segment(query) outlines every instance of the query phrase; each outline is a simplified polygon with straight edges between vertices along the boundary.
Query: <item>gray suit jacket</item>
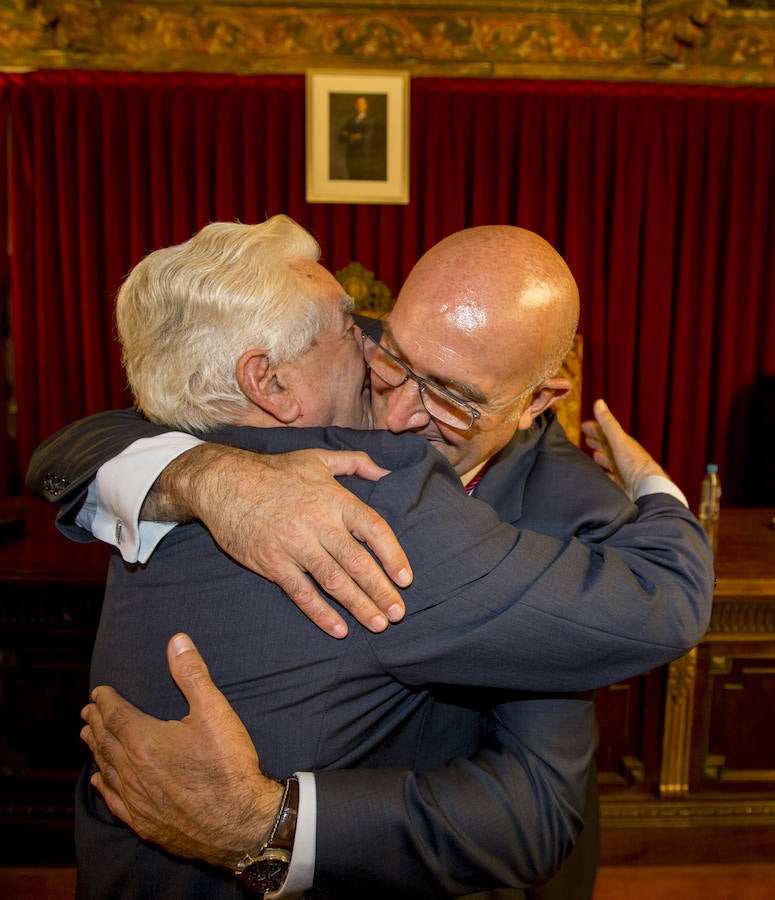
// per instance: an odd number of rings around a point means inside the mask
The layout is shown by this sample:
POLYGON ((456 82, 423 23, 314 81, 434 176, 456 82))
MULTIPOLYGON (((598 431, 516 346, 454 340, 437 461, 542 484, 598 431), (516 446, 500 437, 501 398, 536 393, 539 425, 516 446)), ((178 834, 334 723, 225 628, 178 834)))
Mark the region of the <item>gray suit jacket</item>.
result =
MULTIPOLYGON (((470 683, 485 686, 495 683, 498 687, 525 687, 542 689, 560 682, 566 687, 573 688, 602 683, 619 678, 672 658, 700 637, 709 606, 708 602, 710 594, 709 587, 707 550, 692 518, 689 514, 676 508, 679 505, 666 498, 653 499, 644 503, 643 522, 635 526, 636 532, 620 544, 612 540, 613 545, 619 548, 612 555, 607 552, 583 550, 581 545, 574 541, 561 543, 544 540, 524 533, 507 535, 490 514, 486 513, 481 517, 483 511, 479 504, 472 504, 460 496, 459 482, 451 472, 442 472, 443 478, 441 483, 447 486, 441 491, 445 498, 443 504, 439 505, 438 499, 429 517, 427 513, 416 516, 418 508, 413 507, 411 511, 406 510, 406 499, 410 497, 425 496, 425 485, 429 473, 433 472, 435 480, 438 480, 439 458, 430 459, 427 448, 423 446, 418 457, 413 456, 405 469, 401 468, 388 479, 382 480, 382 490, 367 486, 365 497, 383 511, 401 535, 407 549, 414 548, 410 554, 414 565, 430 563, 430 576, 432 588, 433 600, 428 602, 427 597, 416 606, 412 604, 406 625, 412 622, 412 627, 404 630, 404 624, 395 630, 391 629, 390 635, 401 633, 401 647, 396 646, 391 637, 377 645, 376 651, 384 671, 400 683, 412 685, 412 696, 407 707, 405 697, 401 702, 396 701, 392 689, 382 684, 379 690, 381 712, 376 718, 371 714, 376 729, 377 741, 358 742, 357 746, 336 746, 328 754, 324 753, 313 765, 360 765, 389 764, 394 761, 392 754, 400 747, 398 754, 398 761, 405 764, 408 762, 418 768, 435 764, 432 752, 428 757, 429 732, 420 735, 415 725, 410 725, 403 712, 396 712, 397 709, 405 710, 410 709, 412 718, 418 715, 420 709, 431 734, 436 733, 432 730, 439 727, 444 736, 444 747, 439 758, 456 753, 465 752, 465 745, 474 733, 470 726, 473 719, 463 717, 468 724, 467 728, 457 724, 454 738, 450 741, 449 734, 445 729, 449 712, 433 685, 437 680, 441 685, 449 681, 463 685, 470 683), (639 548, 630 546, 636 534, 640 534, 640 538, 651 532, 656 540, 664 541, 662 549, 673 542, 679 544, 686 540, 686 544, 681 551, 683 561, 680 574, 674 573, 678 588, 677 605, 674 609, 676 615, 668 617, 664 629, 657 620, 661 615, 659 610, 656 618, 652 615, 654 611, 652 607, 660 607, 663 613, 665 605, 672 606, 662 592, 665 585, 658 586, 660 578, 653 584, 642 589, 640 580, 646 573, 650 575, 657 574, 653 569, 660 570, 661 566, 655 556, 648 560, 649 552, 644 553, 639 548), (592 655, 586 657, 586 662, 594 667, 585 676, 580 678, 576 662, 571 661, 563 676, 561 661, 568 657, 574 658, 577 654, 564 645, 568 638, 583 634, 590 636, 590 626, 592 631, 599 629, 608 636, 603 640, 602 644, 598 641, 592 655), (512 606, 508 611, 499 603, 492 599, 508 587, 512 587, 514 595, 521 595, 518 634, 509 630, 511 625, 504 626, 511 618, 512 606), (575 601, 584 599, 588 594, 586 587, 587 581, 594 586, 593 595, 599 598, 607 598, 601 609, 587 610, 580 618, 574 607, 575 601), (430 520, 453 523, 450 534, 444 535, 440 547, 438 537, 429 543, 423 536, 428 524, 433 524, 430 520), (541 659, 531 658, 536 656, 535 650, 540 647, 539 637, 550 637, 554 635, 543 635, 547 628, 547 622, 552 625, 552 630, 565 635, 548 643, 552 646, 547 648, 554 657, 554 664, 547 666, 545 649, 540 649, 541 659), (561 583, 567 581, 559 591, 548 584, 541 571, 543 564, 551 560, 560 567, 561 583), (611 607, 612 597, 621 592, 625 599, 623 605, 634 604, 633 608, 623 617, 624 621, 617 622, 617 617, 611 607), (630 648, 629 658, 622 669, 621 660, 617 664, 612 658, 616 652, 610 653, 609 643, 620 645, 621 650, 626 646, 630 648), (459 513, 439 512, 447 509, 448 494, 451 489, 458 501, 469 504, 459 513), (471 550, 471 535, 466 526, 461 533, 460 525, 465 522, 467 526, 473 524, 474 520, 480 523, 482 530, 482 537, 473 543, 476 549, 471 550), (439 647, 428 645, 428 632, 423 630, 430 624, 434 642, 438 641, 439 633, 435 629, 441 624, 444 638, 439 647), (493 659, 500 665, 506 666, 497 677, 489 674, 483 675, 493 663, 493 659), (454 609, 454 615, 449 618, 445 604, 447 599, 451 600, 453 595, 459 595, 454 609), (527 598, 532 596, 540 612, 537 622, 533 610, 528 615, 528 605, 527 598), (603 664, 595 667, 595 658, 602 649, 606 651, 603 664), (386 730, 381 718, 383 710, 392 710, 386 730), (641 643, 641 639, 651 634, 657 643, 650 645, 641 643), (392 496, 385 497, 386 487, 391 478, 392 496), (507 645, 497 639, 508 632, 510 636, 507 645), (664 527, 667 523, 665 519, 670 520, 672 534, 667 534, 664 527), (443 623, 438 622, 438 609, 444 610, 443 623), (466 588, 461 595, 458 582, 467 584, 466 588), (495 566, 497 574, 484 570, 491 565, 495 566), (606 573, 606 569, 613 569, 613 582, 606 573), (413 749, 414 757, 407 760, 406 752, 413 749), (515 669, 512 664, 516 654, 520 661, 515 669), (429 694, 418 698, 417 691, 425 692, 430 690, 429 694), (566 577, 573 571, 578 571, 579 577, 566 577), (549 598, 559 593, 561 597, 552 602, 549 598), (418 628, 417 623, 420 623, 418 631, 411 635, 411 628, 418 628), (477 639, 470 639, 471 632, 471 628, 477 639), (580 621, 589 614, 589 621, 585 622, 580 621), (488 635, 482 645, 481 635, 488 635), (472 601, 474 606, 462 608, 472 601), (527 637, 526 641, 520 642, 519 637, 527 637), (639 573, 633 580, 632 571, 639 573), (516 571, 511 566, 517 560, 516 571), (616 635, 609 634, 612 630, 620 633, 616 635), (396 497, 402 497, 402 500, 396 503, 396 497), (620 584, 615 585, 619 578, 623 579, 620 584), (417 668, 419 659, 422 672, 417 668), (657 539, 655 532, 659 532, 661 536, 657 539), (473 654, 469 661, 469 653, 473 650, 473 654), (631 619, 634 611, 636 619, 631 619), (475 514, 470 513, 472 509, 476 510, 475 514), (646 528, 646 522, 652 523, 646 528), (521 630, 524 625, 528 630, 521 630), (555 623, 554 616, 559 617, 555 623), (636 622, 639 627, 633 628, 636 622), (657 649, 658 643, 663 645, 657 649), (559 627, 554 627, 559 621, 559 627), (518 675, 517 669, 522 670, 518 675), (457 616, 460 611, 463 615, 457 616), (387 696, 383 693, 387 690, 387 696)), ((531 479, 541 474, 546 475, 545 466, 546 462, 552 459, 551 446, 558 441, 538 441, 534 435, 521 441, 523 446, 516 448, 510 448, 510 452, 497 461, 483 481, 480 488, 485 489, 488 483, 503 496, 504 484, 508 484, 510 477, 516 486, 523 484, 523 489, 509 494, 513 503, 512 518, 518 519, 521 514, 514 513, 530 498, 530 490, 524 490, 524 474, 518 475, 520 467, 526 472, 531 472, 531 479), (513 459, 508 458, 513 453, 513 459)), ((460 883, 454 881, 458 874, 457 869, 465 870, 465 865, 458 867, 456 857, 447 856, 445 865, 444 852, 430 860, 426 859, 427 853, 419 853, 419 862, 415 864, 417 857, 417 839, 421 831, 417 826, 416 821, 411 821, 400 840, 399 845, 404 841, 407 833, 414 850, 409 853, 412 863, 403 873, 399 871, 396 877, 403 880, 407 888, 403 891, 406 896, 407 891, 416 887, 420 893, 438 893, 444 891, 459 892, 461 884, 467 884, 465 872, 460 883), (413 865, 424 876, 426 883, 416 881, 411 875, 413 865), (433 871, 429 883, 425 870, 433 871), (441 872, 434 871, 441 866, 441 872)), ((551 495, 553 485, 558 499, 566 499, 576 493, 576 483, 583 480, 580 475, 585 463, 580 462, 584 457, 574 450, 569 454, 560 441, 553 450, 559 450, 559 458, 552 461, 563 465, 564 475, 558 469, 547 483, 540 485, 540 478, 536 478, 536 499, 542 495, 541 487, 551 495)), ((522 743, 513 747, 511 757, 515 758, 521 754, 520 761, 523 779, 530 773, 534 758, 526 759, 525 747, 531 753, 541 744, 540 739, 532 743, 529 722, 541 723, 541 716, 535 714, 539 703, 546 703, 534 699, 532 707, 527 706, 528 701, 522 701, 522 707, 515 707, 518 711, 516 720, 520 725, 519 731, 528 736, 522 743), (531 710, 530 716, 524 713, 527 709, 531 710), (519 709, 522 713, 520 720, 519 709)), ((605 514, 599 515, 599 522, 590 521, 588 514, 584 523, 584 505, 589 508, 589 494, 578 502, 579 527, 582 531, 587 528, 589 539, 604 537, 607 531, 616 530, 604 523, 610 520, 610 506, 605 514)), ((423 787, 427 787, 428 781, 417 790, 415 785, 410 786, 416 790, 407 792, 406 775, 399 773, 398 780, 401 799, 410 801, 409 808, 412 810, 423 807, 423 787)), ((347 860, 347 881, 351 888, 358 875, 352 872, 354 860, 368 858, 368 846, 363 848, 366 852, 364 857, 354 848, 351 840, 350 847, 340 846, 340 852, 347 860)), ((325 865, 330 853, 333 860, 332 872, 336 872, 336 847, 331 853, 325 842, 327 831, 322 825, 318 836, 324 838, 320 846, 319 858, 322 862, 321 881, 325 882, 326 874, 325 865)), ((326 779, 322 772, 319 776, 321 803, 321 807, 324 811, 329 808, 326 779)), ((396 865, 396 859, 381 846, 378 852, 386 861, 384 865, 392 868, 394 872, 401 869, 401 865, 396 865)), ((379 872, 374 872, 367 862, 362 873, 365 881, 371 882, 372 886, 370 892, 373 896, 373 877, 380 877, 379 872)), ((402 466, 407 461, 400 457, 392 456, 382 457, 382 461, 391 467, 402 466)), ((306 767, 308 764, 301 755, 301 762, 294 763, 284 751, 281 761, 287 764, 291 762, 293 768, 306 767)), ((541 800, 546 801, 547 805, 556 804, 557 796, 550 796, 543 797, 539 795, 535 798, 537 810, 541 807, 541 800)), ((363 446, 365 436, 359 433, 354 443, 348 442, 352 435, 347 435, 345 446, 363 446)), ((340 697, 336 706, 339 712, 344 712, 352 702, 340 697)), ((110 680, 116 683, 116 660, 111 657, 109 668, 111 675, 110 680)), ((369 450, 379 458, 383 448, 367 441, 369 450)), ((344 789, 340 788, 340 795, 351 801, 354 792, 345 785, 344 789)), ((206 573, 200 573, 200 577, 196 578, 197 594, 201 587, 201 583, 212 584, 209 580, 203 577, 206 573)), ((371 645, 372 637, 363 632, 359 632, 360 643, 371 645)), ((528 851, 534 851, 541 838, 533 834, 533 844, 522 848, 528 851)), ((491 770, 496 771, 504 754, 492 756, 496 762, 491 764, 491 770)), ((413 590, 419 590, 421 595, 428 590, 427 584, 423 589, 421 579, 415 583, 413 590)), ((299 435, 299 431, 291 436, 286 436, 286 441, 290 440, 289 446, 298 446, 295 442, 299 435)), ((343 832, 351 838, 357 828, 350 819, 348 831, 343 832)), ((504 862, 501 867, 507 877, 499 880, 509 880, 510 875, 508 862, 504 862)), ((156 673, 150 680, 149 686, 151 690, 163 673, 156 673)), ((374 791, 368 791, 363 795, 369 799, 363 804, 367 807, 373 798, 374 791)), ((128 608, 142 607, 141 601, 135 597, 134 602, 128 604, 128 608)), ((387 439, 388 444, 394 443, 384 434, 376 439, 380 445, 387 439)), ((272 671, 279 666, 279 661, 272 660, 267 671, 272 671)), ((458 811, 471 818, 471 806, 467 810, 462 806, 458 811)), ((541 726, 533 729, 532 736, 540 738, 541 726)), ((505 809, 514 808, 510 803, 505 803, 500 798, 500 805, 505 809)), ((176 624, 171 628, 188 627, 179 625, 178 609, 175 614, 176 624)), ((177 540, 189 540, 183 535, 184 529, 178 529, 179 534, 177 540)), ((358 773, 339 773, 330 780, 351 775, 358 773)), ((552 710, 545 721, 551 721, 556 715, 556 710, 552 710)), ((131 698, 131 685, 127 684, 122 687, 131 698)), ((196 563, 202 555, 197 551, 191 563, 196 563)), ((345 816, 350 815, 340 802, 339 809, 345 816)), ((411 818, 405 814, 399 822, 399 826, 411 818)), ((494 741, 492 753, 497 754, 498 741, 494 741)), ((620 510, 620 519, 628 519, 628 514, 620 510)), ((148 706, 143 699, 135 695, 134 699, 148 706)), ((493 861, 497 864, 499 856, 497 852, 493 856, 493 861)), ((457 795, 453 789, 450 794, 457 800, 457 795)), ((165 641, 170 630, 166 630, 163 637, 165 641)), ((263 763, 267 764, 267 756, 264 752, 263 763)), ((163 654, 160 650, 158 658, 163 661, 163 654)), ((486 764, 480 767, 480 771, 486 771, 486 764)), ((332 895, 341 896, 341 892, 337 890, 332 895)), ((482 865, 482 861, 478 860, 473 866, 482 865)), ((358 717, 362 725, 362 715, 359 711, 358 717)), ((389 447, 390 452, 395 453, 395 447, 389 447)), ((374 684, 374 672, 369 677, 374 684)), ((460 689, 455 698, 460 701, 460 689)), ((341 731, 341 724, 337 724, 337 732, 341 731)), ((569 515, 569 521, 574 522, 573 515, 569 515)), ((286 612, 295 612, 291 606, 286 612)), ((158 710, 156 714, 169 714, 158 710)), ((330 808, 337 810, 335 802, 330 808)), ((548 757, 557 750, 550 750, 548 757)), ((404 439, 402 444, 405 448, 407 443, 404 439)), ((217 655, 213 647, 213 658, 217 655)), ((566 504, 573 508, 575 503, 566 504)), ((453 787, 456 775, 452 777, 453 787)), ((357 797, 361 796, 360 792, 355 792, 357 797)), ((180 556, 179 549, 174 555, 180 556)), ((99 656, 94 658, 97 665, 99 656)), ((435 498, 435 490, 430 494, 435 498)), ((237 706, 237 698, 232 698, 237 706)), ((661 571, 663 581, 665 573, 661 571)), ((210 650, 206 650, 209 659, 210 650)), ((562 701, 550 701, 556 704, 562 701)), ((272 730, 273 740, 276 734, 272 730)), ((261 747, 265 743, 259 740, 261 747)), ((372 848, 371 855, 376 856, 372 848)), ((512 819, 517 818, 512 812, 512 819)), ((506 728, 507 733, 513 729, 506 728)), ((515 808, 520 809, 519 802, 515 808)), ((496 715, 493 720, 499 721, 496 715)), ((380 817, 383 810, 380 806, 380 817)), ((634 540, 636 546, 639 540, 634 540)), ((168 626, 162 626, 163 631, 168 626)), ((547 433, 551 436, 551 429, 547 433)), ((460 712, 454 714, 459 717, 460 712)))

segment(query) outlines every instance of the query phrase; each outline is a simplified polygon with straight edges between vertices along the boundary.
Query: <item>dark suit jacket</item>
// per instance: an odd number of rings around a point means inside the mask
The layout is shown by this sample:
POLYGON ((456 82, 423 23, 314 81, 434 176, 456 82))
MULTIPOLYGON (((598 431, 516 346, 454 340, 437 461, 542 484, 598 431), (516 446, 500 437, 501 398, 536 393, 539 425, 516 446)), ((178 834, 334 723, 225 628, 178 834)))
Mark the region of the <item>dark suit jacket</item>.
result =
MULTIPOLYGON (((463 728, 458 721, 453 739, 444 731, 450 711, 433 692, 434 682, 536 688, 558 687, 579 688, 612 681, 674 657, 699 639, 710 603, 707 549, 692 517, 664 496, 645 501, 639 523, 619 530, 636 530, 620 543, 615 536, 609 543, 618 550, 589 551, 576 541, 562 543, 504 529, 480 505, 464 500, 454 473, 437 471, 441 461, 424 446, 418 457, 376 486, 367 486, 364 496, 387 516, 401 536, 415 567, 430 563, 431 592, 417 604, 413 601, 405 624, 391 631, 373 648, 386 674, 403 685, 410 685, 411 698, 397 701, 392 687, 381 684, 373 671, 367 676, 381 698, 379 716, 370 713, 379 740, 331 748, 311 763, 293 757, 294 749, 285 746, 280 762, 295 768, 317 765, 390 764, 398 752, 398 762, 421 769, 438 761, 429 749, 428 733, 421 735, 403 714, 408 709, 416 717, 419 709, 431 731, 440 723, 445 742, 438 747, 439 759, 465 751, 466 740, 477 740, 470 716, 463 728), (638 547, 643 537, 674 550, 681 545, 679 572, 674 573, 678 593, 676 607, 664 597, 664 574, 656 554, 638 547), (443 493, 467 504, 460 513, 439 512, 448 508, 437 501, 429 513, 417 513, 426 503, 406 509, 406 497, 426 496, 427 473, 442 474, 443 493), (574 603, 589 596, 586 587, 593 586, 593 595, 605 602, 579 615, 574 603), (428 541, 427 524, 452 523, 451 534, 428 541), (593 651, 587 655, 578 647, 565 646, 569 640, 593 637, 593 651), (559 568, 553 587, 542 573, 543 566, 552 559, 559 568), (509 589, 523 600, 506 608, 496 597, 509 589), (615 598, 620 593, 630 608, 618 623, 615 598), (468 527, 480 523, 483 536, 474 541, 468 527), (584 676, 580 674, 577 653, 590 668, 584 676), (452 606, 447 601, 460 593, 460 578, 468 585, 452 606), (674 614, 659 622, 666 606, 672 606, 674 614), (612 658, 627 647, 626 662, 612 658), (651 636, 661 647, 641 642, 651 636), (642 578, 657 579, 642 588, 642 578), (519 624, 511 625, 516 610, 519 624), (388 710, 388 724, 380 718, 388 710), (494 663, 504 668, 491 672, 494 663)), ((535 440, 525 440, 512 459, 498 460, 481 484, 506 484, 518 468, 540 474, 551 454, 535 440)), ((410 867, 394 876, 409 886, 426 892, 457 891, 455 859, 420 860, 420 870, 442 865, 443 871, 432 873, 438 887, 429 889, 411 879, 410 867)), ((555 472, 557 497, 573 494, 583 466, 576 453, 559 453, 566 472, 555 472)), ((529 736, 523 744, 512 748, 512 754, 522 753, 523 780, 534 760, 525 760, 525 747, 533 753, 528 722, 541 722, 534 705, 528 717, 522 703, 521 731, 529 736)), ((360 433, 352 446, 364 445, 388 466, 402 466, 405 459, 379 456, 386 449, 369 442, 392 443, 388 435, 368 438, 360 433)), ((358 829, 349 821, 350 846, 338 848, 348 863, 348 884, 352 884, 353 861, 364 858, 351 842, 358 829)), ((409 813, 422 804, 406 786, 405 775, 399 775, 404 801, 410 800, 409 813)), ((353 703, 339 696, 336 706, 339 739, 346 733, 339 719, 353 703)), ((320 860, 337 857, 325 843, 326 829, 321 825, 320 860)), ((586 523, 591 537, 605 535, 604 514, 598 523, 586 523)), ((319 773, 321 809, 328 809, 325 773, 319 773)), ((380 847, 384 867, 401 868, 385 847, 380 847)), ((512 495, 515 510, 529 499, 529 489, 512 495)), ((375 637, 359 631, 357 645, 371 645, 375 637)), ((195 579, 197 595, 202 583, 213 584, 202 571, 195 579)), ((408 833, 413 843, 419 835, 417 822, 410 822, 408 833)), ((180 624, 178 594, 172 629, 189 626, 180 624)), ((109 660, 110 680, 116 684, 116 659, 109 660)), ((412 591, 427 592, 423 578, 416 580, 412 591)), ((380 874, 366 867, 362 877, 368 881, 380 874)), ((163 673, 153 674, 147 688, 152 691, 163 673)), ((557 798, 536 797, 536 808, 557 798)), ((195 635, 204 646, 207 658, 218 655, 195 635)), ((274 672, 280 662, 270 658, 268 672, 274 672)), ((353 791, 345 786, 342 795, 352 801, 353 791)), ((137 597, 126 609, 143 607, 137 597)), ((185 529, 178 529, 178 541, 186 540, 185 529)), ((118 687, 132 697, 129 683, 118 687)), ((534 834, 530 852, 541 842, 534 834)), ((364 725, 363 711, 358 712, 359 727, 364 725)), ((239 697, 232 697, 240 712, 249 718, 239 707, 239 697)), ((339 804, 340 814, 348 815, 348 809, 339 804)), ((164 641, 171 628, 163 624, 164 641)), ((294 445, 299 432, 287 439, 294 445)), ((291 606, 280 618, 296 611, 291 606)), ((196 551, 193 565, 203 556, 196 551)), ((412 817, 404 811, 403 823, 412 817)), ((462 812, 471 817, 471 806, 462 812)), ((161 645, 157 658, 164 659, 161 645)), ((541 737, 539 726, 532 735, 541 737)), ((269 765, 266 752, 261 761, 269 765)))

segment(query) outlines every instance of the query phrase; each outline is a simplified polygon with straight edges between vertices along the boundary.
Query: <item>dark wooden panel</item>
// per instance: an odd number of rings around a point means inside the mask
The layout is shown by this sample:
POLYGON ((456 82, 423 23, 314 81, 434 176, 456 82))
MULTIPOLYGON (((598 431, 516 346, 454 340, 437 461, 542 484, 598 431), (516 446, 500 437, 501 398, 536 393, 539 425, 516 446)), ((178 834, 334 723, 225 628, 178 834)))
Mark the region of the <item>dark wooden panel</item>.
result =
POLYGON ((615 685, 597 690, 595 697, 595 706, 599 735, 599 742, 596 757, 600 785, 603 792, 628 788, 653 795, 657 788, 662 730, 664 683, 665 670, 657 670, 615 685))
POLYGON ((47 864, 73 862, 72 834, 73 792, 77 775, 89 755, 79 738, 81 723, 78 712, 88 699, 88 667, 100 610, 108 553, 107 548, 94 544, 73 544, 55 530, 53 508, 38 500, 15 498, 0 505, 7 520, 20 515, 24 523, 24 537, 0 544, 0 755, 0 864, 39 864, 43 846, 47 864))
POLYGON ((713 642, 702 646, 698 667, 697 704, 695 711, 694 736, 691 765, 693 791, 733 792, 750 791, 775 793, 775 721, 772 716, 775 705, 775 642, 730 640, 713 642))

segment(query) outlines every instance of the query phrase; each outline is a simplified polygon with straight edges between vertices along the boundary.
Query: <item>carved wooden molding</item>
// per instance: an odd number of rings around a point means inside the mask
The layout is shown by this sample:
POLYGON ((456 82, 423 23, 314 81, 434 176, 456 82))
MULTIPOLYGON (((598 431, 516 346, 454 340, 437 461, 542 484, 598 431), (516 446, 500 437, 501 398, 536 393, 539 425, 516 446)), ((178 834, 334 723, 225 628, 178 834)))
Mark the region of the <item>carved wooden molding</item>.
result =
POLYGON ((743 601, 725 600, 715 597, 713 606, 710 625, 703 642, 727 641, 735 637, 743 637, 747 640, 775 640, 775 598, 758 600, 747 598, 743 601))
POLYGON ((620 799, 608 801, 603 797, 601 801, 601 820, 604 828, 677 828, 717 826, 722 827, 756 825, 775 826, 775 801, 747 799, 714 800, 706 799, 691 801, 624 801, 620 799))
POLYGON ((452 0, 444 5, 432 0, 363 0, 354 4, 342 0, 304 0, 289 7, 267 0, 215 0, 200 4, 178 0, 0 0, 0 69, 79 68, 161 71, 181 70, 246 73, 274 72, 299 73, 310 67, 401 66, 418 75, 627 79, 775 84, 775 11, 767 0, 757 9, 728 8, 726 0, 644 0, 611 4, 596 0, 536 3, 531 0, 452 0))
POLYGON ((625 755, 620 758, 619 763, 623 773, 626 782, 642 784, 645 780, 645 764, 640 758, 630 755, 625 755))
POLYGON ((554 406, 555 413, 569 440, 577 446, 581 446, 581 420, 583 353, 583 338, 581 334, 576 334, 570 349, 563 362, 557 376, 567 378, 571 383, 571 389, 568 395, 554 406))
POLYGON ((687 654, 669 665, 664 718, 664 726, 659 787, 660 796, 666 798, 678 798, 686 796, 689 790, 689 773, 693 716, 697 661, 697 647, 687 654))
POLYGON ((336 271, 335 276, 347 293, 355 302, 354 312, 376 318, 382 318, 389 313, 395 302, 390 289, 386 284, 375 277, 374 273, 366 269, 359 262, 351 262, 344 268, 336 271))

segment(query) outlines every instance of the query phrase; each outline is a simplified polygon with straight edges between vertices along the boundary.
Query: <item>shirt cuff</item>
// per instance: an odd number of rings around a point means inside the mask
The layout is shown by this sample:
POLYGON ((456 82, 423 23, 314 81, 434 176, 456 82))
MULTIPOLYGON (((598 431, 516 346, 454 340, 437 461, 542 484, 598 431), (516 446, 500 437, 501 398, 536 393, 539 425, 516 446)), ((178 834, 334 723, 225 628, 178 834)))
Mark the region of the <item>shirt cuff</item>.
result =
POLYGON ((78 524, 89 529, 97 539, 117 547, 126 563, 146 562, 159 542, 177 523, 139 522, 140 509, 147 495, 160 473, 178 456, 204 442, 186 433, 170 432, 161 435, 137 440, 115 457, 101 466, 89 490, 86 501, 76 520, 78 524))
POLYGON ((672 481, 668 478, 660 475, 650 475, 644 477, 638 484, 633 491, 633 501, 650 494, 661 493, 665 493, 671 495, 688 508, 689 504, 685 496, 679 487, 672 481))
POLYGON ((266 895, 273 900, 292 900, 313 887, 316 852, 316 786, 314 774, 309 772, 296 772, 299 785, 299 804, 294 842, 288 874, 282 890, 266 895))

